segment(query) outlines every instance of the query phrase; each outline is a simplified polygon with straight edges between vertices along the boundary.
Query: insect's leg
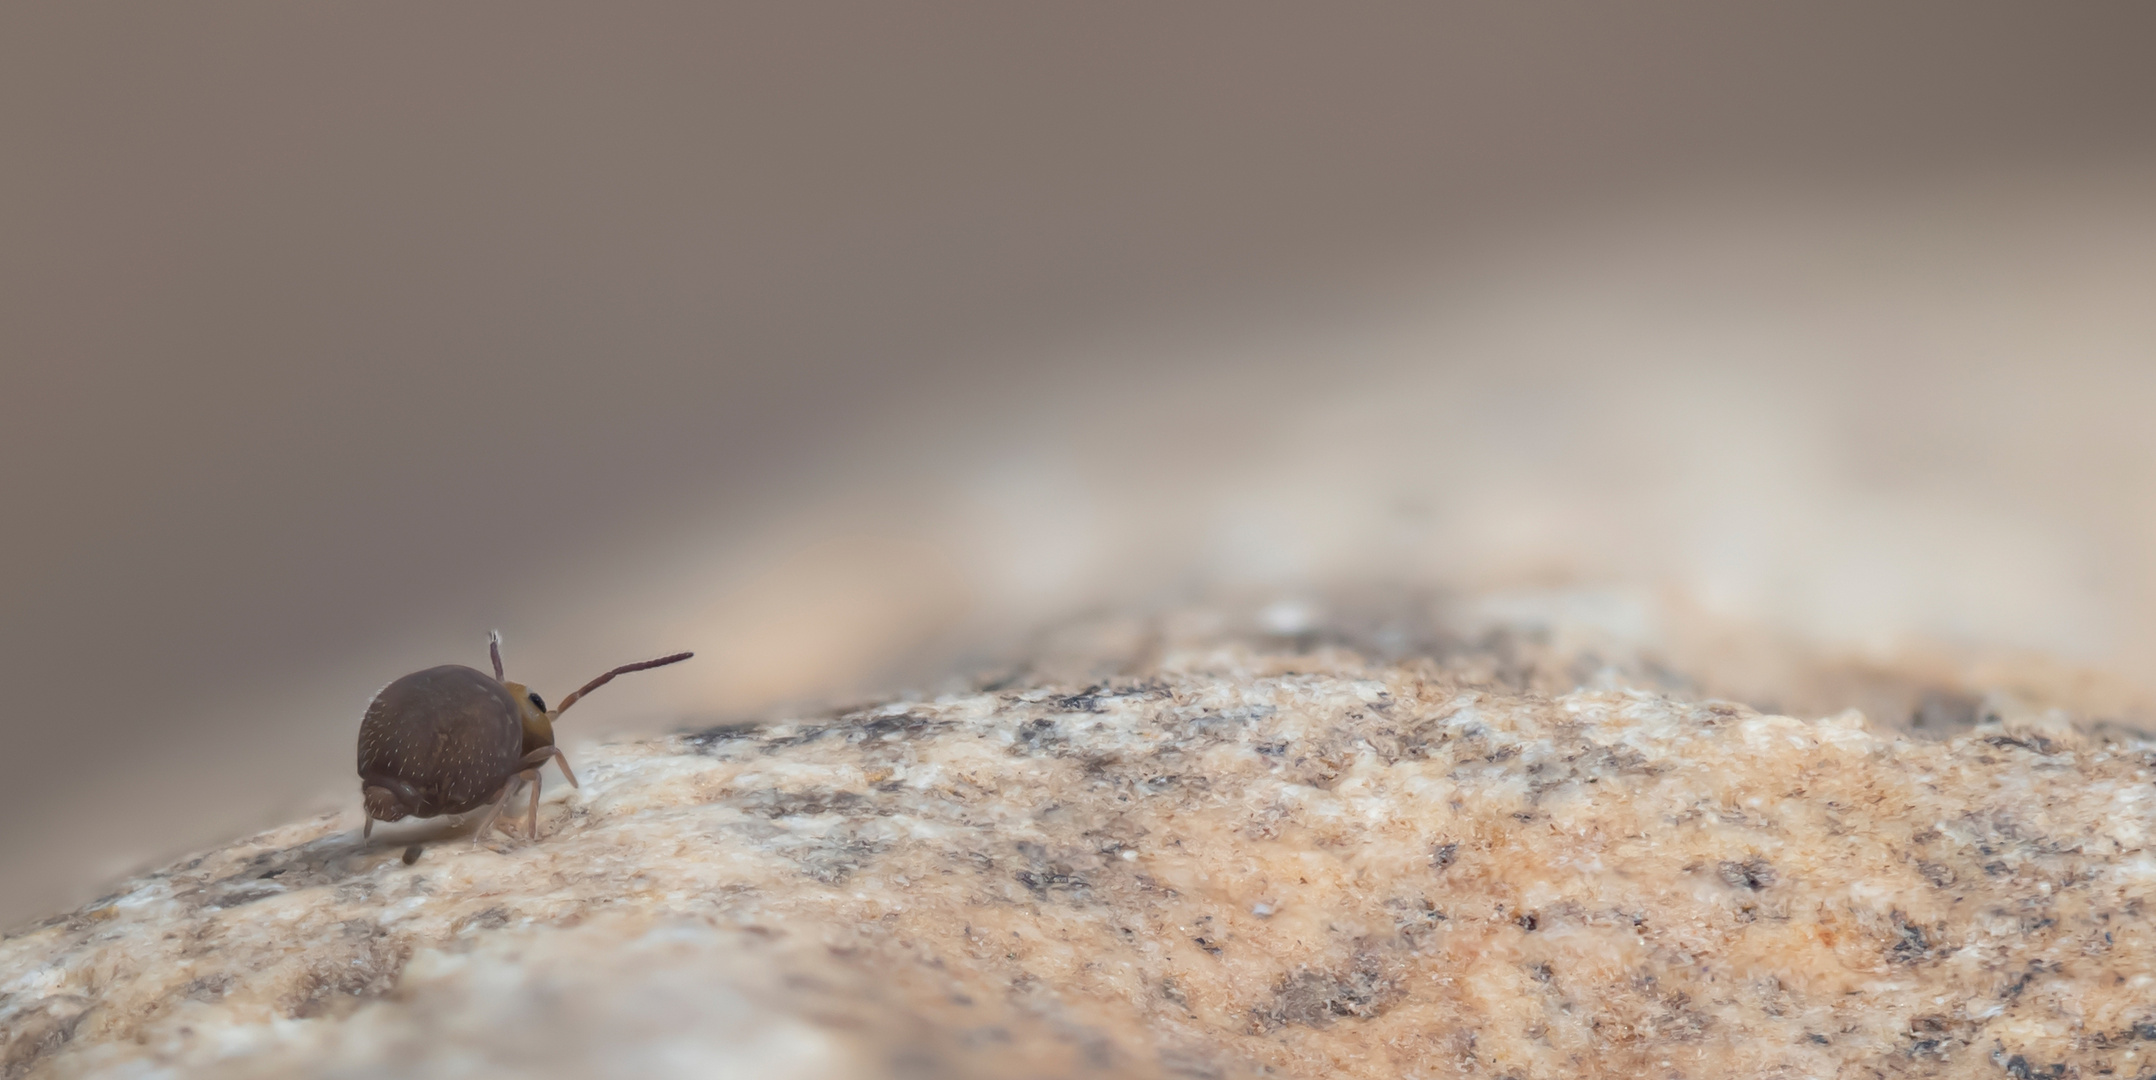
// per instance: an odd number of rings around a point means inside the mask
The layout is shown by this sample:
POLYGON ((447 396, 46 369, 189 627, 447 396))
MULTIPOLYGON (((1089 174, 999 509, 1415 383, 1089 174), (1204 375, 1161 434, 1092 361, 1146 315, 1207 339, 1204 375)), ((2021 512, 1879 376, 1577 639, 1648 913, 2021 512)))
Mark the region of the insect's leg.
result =
POLYGON ((401 820, 420 806, 422 799, 411 785, 399 779, 377 775, 362 775, 363 811, 369 818, 387 822, 401 820))
POLYGON ((558 746, 548 746, 527 754, 520 762, 520 766, 535 770, 551 758, 558 763, 564 776, 573 788, 580 786, 565 756, 558 746))
POLYGON ((363 817, 364 823, 362 836, 364 840, 371 836, 371 830, 375 820, 372 815, 367 813, 363 807, 363 817))
POLYGON ((473 835, 473 842, 476 846, 483 841, 510 796, 516 778, 512 777, 503 783, 501 788, 493 798, 485 815, 473 835))
POLYGON ((531 788, 527 826, 528 837, 535 842, 538 838, 537 827, 541 790, 540 774, 535 767, 524 774, 529 777, 531 788))

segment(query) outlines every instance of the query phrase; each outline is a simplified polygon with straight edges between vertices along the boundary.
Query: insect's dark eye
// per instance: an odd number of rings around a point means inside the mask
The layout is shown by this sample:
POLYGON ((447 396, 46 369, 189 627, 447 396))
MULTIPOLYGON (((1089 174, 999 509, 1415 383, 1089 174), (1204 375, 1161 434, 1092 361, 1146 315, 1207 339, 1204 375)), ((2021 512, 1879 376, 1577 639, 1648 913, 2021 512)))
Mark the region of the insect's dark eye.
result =
POLYGON ((535 691, 527 694, 528 699, 533 706, 541 712, 546 712, 546 706, 542 698, 535 691))

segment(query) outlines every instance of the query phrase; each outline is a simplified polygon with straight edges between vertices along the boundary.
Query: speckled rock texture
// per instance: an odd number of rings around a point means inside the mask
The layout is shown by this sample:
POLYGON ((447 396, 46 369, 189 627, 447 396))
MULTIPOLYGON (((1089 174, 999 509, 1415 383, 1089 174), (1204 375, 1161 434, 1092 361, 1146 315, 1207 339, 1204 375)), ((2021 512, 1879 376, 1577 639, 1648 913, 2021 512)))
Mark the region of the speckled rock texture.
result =
POLYGON ((0 942, 0 1074, 17 1076, 1429 1077, 2142 1077, 2156 1071, 2156 759, 2147 743, 1991 724, 1941 743, 1874 731, 1856 713, 1812 722, 1622 687, 1552 696, 1499 689, 1429 662, 1376 663, 1339 650, 1288 656, 1227 647, 1175 654, 1102 683, 971 692, 762 727, 730 727, 571 749, 583 788, 550 783, 540 838, 435 836, 411 865, 399 858, 414 829, 360 843, 356 812, 289 825, 126 883, 109 897, 0 942))

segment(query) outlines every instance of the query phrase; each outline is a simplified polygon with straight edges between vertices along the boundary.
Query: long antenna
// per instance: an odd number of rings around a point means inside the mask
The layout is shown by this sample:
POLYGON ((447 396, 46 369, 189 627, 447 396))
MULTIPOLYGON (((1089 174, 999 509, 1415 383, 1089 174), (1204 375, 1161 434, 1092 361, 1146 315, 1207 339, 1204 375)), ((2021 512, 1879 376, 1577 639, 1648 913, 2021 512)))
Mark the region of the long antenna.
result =
POLYGON ((613 669, 592 680, 581 688, 565 697, 553 712, 558 717, 584 696, 609 682, 618 675, 665 666, 691 658, 694 652, 683 652, 655 659, 624 665, 613 669))
POLYGON ((490 641, 489 650, 495 679, 499 682, 504 681, 504 669, 500 652, 501 636, 498 630, 490 631, 490 641))

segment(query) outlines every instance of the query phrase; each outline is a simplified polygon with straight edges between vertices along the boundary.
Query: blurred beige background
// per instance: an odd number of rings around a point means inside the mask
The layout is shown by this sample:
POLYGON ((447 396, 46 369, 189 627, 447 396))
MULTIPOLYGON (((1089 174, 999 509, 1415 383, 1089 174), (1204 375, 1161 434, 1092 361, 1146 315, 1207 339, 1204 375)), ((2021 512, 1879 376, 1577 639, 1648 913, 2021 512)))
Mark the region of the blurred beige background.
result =
POLYGON ((2035 657, 2141 688, 2156 684, 2156 127, 2156 11, 2142 5, 1453 6, 287 5, 11 5, 0 20, 0 579, 0 923, 84 897, 114 874, 347 794, 358 711, 389 677, 436 662, 480 662, 487 629, 503 628, 511 672, 554 696, 611 663, 692 647, 694 664, 617 683, 572 716, 570 738, 923 685, 1059 616, 1230 592, 1297 597, 1341 581, 1450 588, 1681 650, 1734 634, 1887 665, 1918 656, 2035 657))

